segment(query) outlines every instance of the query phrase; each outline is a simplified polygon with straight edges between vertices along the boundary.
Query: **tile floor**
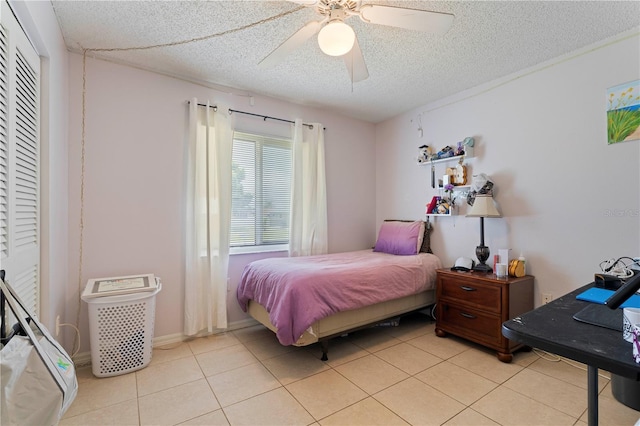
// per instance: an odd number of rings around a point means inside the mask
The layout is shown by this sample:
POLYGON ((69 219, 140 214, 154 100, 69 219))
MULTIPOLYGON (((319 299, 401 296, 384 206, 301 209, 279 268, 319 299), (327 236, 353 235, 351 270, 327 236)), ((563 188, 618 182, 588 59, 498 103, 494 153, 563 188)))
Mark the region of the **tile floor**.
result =
MULTIPOLYGON (((136 372, 108 378, 94 378, 89 367, 78 369, 79 394, 59 424, 64 425, 446 425, 587 425, 587 378, 585 369, 534 351, 517 353, 511 365, 499 362, 492 352, 455 337, 439 338, 434 335, 434 323, 421 314, 402 318, 399 327, 374 327, 331 341, 328 362, 321 361, 319 344, 301 348, 281 346, 272 333, 261 325, 155 349, 149 366, 136 372)), ((613 399, 608 377, 600 377, 599 407, 600 425, 633 425, 640 417, 640 413, 613 399)))

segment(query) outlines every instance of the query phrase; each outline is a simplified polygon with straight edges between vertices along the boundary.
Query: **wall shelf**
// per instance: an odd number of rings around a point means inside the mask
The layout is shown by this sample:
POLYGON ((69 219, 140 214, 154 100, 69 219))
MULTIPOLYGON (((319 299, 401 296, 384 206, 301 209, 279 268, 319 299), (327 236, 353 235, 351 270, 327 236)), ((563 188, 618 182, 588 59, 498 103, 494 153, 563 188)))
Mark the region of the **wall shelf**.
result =
MULTIPOLYGON (((462 191, 470 189, 471 185, 454 185, 453 188, 454 191, 462 191)), ((443 189, 442 187, 438 187, 439 189, 443 189)))
POLYGON ((417 164, 420 166, 430 165, 434 165, 440 163, 444 163, 448 162, 465 160, 474 157, 474 147, 467 147, 467 149, 463 155, 459 155, 443 158, 430 160, 417 164))
MULTIPOLYGON (((435 180, 434 173, 434 165, 442 163, 450 163, 457 162, 462 165, 466 159, 475 157, 473 147, 467 147, 465 154, 426 161, 418 164, 420 166, 427 166, 431 165, 432 169, 432 186, 435 180)), ((459 197, 466 197, 466 195, 469 191, 472 185, 466 184, 464 185, 453 185, 452 191, 456 193, 452 195, 454 200, 459 197)), ((449 213, 443 214, 427 213, 426 216, 427 219, 440 216, 443 217, 449 217, 457 214, 453 211, 455 207, 452 205, 449 209, 449 213)), ((440 195, 442 198, 444 194, 444 186, 437 186, 433 189, 436 189, 440 195)), ((466 169, 467 166, 461 166, 466 169)))
POLYGON ((461 159, 465 160, 464 159, 466 158, 466 153, 465 155, 461 155, 444 158, 439 159, 431 160, 421 163, 419 163, 420 166, 427 165, 442 163, 453 161, 458 161, 461 159))

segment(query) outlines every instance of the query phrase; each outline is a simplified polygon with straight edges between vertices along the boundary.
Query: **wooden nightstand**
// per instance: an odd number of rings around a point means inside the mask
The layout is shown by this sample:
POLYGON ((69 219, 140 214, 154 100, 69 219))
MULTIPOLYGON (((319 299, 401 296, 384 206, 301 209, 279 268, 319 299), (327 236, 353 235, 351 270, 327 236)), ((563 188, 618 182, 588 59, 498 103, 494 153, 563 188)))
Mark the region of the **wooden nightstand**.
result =
POLYGON ((499 361, 510 363, 513 357, 512 353, 523 346, 504 337, 501 332, 502 323, 534 308, 533 301, 534 277, 529 275, 519 278, 512 277, 500 278, 493 274, 453 271, 449 269, 438 269, 437 277, 436 335, 443 338, 449 333, 469 340, 496 350, 499 361))

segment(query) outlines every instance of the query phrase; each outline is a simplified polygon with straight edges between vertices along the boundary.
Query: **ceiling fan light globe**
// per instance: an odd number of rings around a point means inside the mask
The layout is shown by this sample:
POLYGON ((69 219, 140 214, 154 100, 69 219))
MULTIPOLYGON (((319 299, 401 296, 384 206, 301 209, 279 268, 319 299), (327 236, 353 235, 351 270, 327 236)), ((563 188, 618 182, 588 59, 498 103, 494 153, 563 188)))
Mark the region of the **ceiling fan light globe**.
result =
POLYGON ((341 56, 349 52, 353 47, 355 40, 355 33, 351 27, 343 22, 339 21, 331 22, 322 28, 318 34, 318 43, 322 51, 326 54, 332 56, 341 56))

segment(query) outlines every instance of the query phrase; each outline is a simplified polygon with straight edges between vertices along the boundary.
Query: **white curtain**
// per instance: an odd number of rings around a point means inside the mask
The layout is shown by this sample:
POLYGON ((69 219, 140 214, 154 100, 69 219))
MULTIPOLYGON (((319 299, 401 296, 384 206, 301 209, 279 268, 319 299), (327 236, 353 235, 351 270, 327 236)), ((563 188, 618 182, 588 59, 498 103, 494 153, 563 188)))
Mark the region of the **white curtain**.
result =
POLYGON ((324 133, 323 126, 318 123, 312 123, 312 128, 302 124, 302 119, 295 119, 292 155, 292 191, 289 248, 289 256, 298 256, 324 254, 328 252, 327 209, 324 140, 324 133))
POLYGON ((190 100, 187 157, 186 214, 185 304, 184 333, 189 336, 212 333, 216 329, 223 329, 227 327, 226 303, 231 210, 232 148, 233 133, 230 115, 222 107, 218 113, 207 102, 206 106, 199 106, 196 98, 190 100))

